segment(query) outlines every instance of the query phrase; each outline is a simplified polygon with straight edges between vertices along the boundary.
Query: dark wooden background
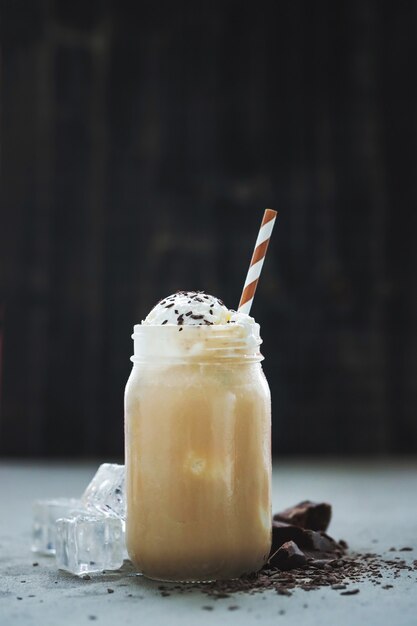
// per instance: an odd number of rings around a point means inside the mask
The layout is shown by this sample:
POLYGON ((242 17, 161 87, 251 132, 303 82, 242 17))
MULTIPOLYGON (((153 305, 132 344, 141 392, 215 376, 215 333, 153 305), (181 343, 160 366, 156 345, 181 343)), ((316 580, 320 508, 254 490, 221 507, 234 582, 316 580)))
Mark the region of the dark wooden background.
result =
POLYGON ((178 289, 204 289, 236 307, 264 206, 281 211, 252 313, 262 324, 266 372, 273 394, 274 452, 282 454, 408 453, 417 451, 417 2, 349 2, 196 0, 126 2, 119 0, 1 0, 1 219, 0 308, 3 318, 2 383, 0 423, 0 452, 7 456, 115 456, 123 450, 123 388, 130 371, 131 331, 159 298, 178 289))

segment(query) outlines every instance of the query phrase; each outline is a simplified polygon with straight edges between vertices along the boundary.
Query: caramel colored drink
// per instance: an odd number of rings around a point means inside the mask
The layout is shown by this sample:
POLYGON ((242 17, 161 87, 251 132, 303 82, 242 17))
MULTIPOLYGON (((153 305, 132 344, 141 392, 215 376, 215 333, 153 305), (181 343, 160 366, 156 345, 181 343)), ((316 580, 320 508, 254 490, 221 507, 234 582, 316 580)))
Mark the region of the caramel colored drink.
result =
MULTIPOLYGON (((259 327, 251 318, 238 320, 225 308, 225 317, 213 306, 201 317, 201 307, 196 306, 194 292, 186 292, 195 321, 215 319, 212 323, 187 324, 161 319, 135 326, 133 368, 126 389, 125 401, 127 492, 126 536, 129 555, 138 570, 150 578, 173 581, 203 581, 235 578, 260 569, 268 557, 271 545, 271 512, 270 393, 261 366, 259 327)), ((188 312, 178 301, 177 293, 172 314, 182 321, 188 312)))

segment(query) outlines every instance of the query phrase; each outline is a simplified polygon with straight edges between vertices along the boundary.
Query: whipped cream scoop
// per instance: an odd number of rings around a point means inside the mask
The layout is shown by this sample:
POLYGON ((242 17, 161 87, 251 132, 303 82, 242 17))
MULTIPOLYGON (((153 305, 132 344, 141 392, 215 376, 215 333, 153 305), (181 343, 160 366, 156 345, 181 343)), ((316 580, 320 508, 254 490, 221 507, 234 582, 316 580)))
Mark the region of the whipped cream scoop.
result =
POLYGON ((180 326, 185 325, 222 325, 232 323, 255 323, 254 319, 243 313, 240 313, 227 308, 221 300, 213 296, 200 291, 180 291, 161 300, 156 305, 142 322, 143 325, 176 325, 180 326))

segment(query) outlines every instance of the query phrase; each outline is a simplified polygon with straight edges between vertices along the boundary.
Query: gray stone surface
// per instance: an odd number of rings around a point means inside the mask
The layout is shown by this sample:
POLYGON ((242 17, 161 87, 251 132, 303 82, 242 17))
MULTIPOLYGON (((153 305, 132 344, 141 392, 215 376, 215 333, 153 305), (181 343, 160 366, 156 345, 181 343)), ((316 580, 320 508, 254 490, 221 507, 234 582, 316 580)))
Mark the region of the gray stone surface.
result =
MULTIPOLYGON (((417 572, 405 572, 395 581, 388 573, 385 581, 395 586, 388 591, 365 582, 359 585, 360 593, 354 596, 341 596, 338 591, 328 589, 306 592, 297 589, 291 597, 280 596, 273 592, 251 595, 238 594, 230 598, 212 600, 198 590, 185 594, 172 593, 169 597, 162 597, 157 583, 135 575, 128 566, 120 572, 92 576, 90 580, 81 580, 56 570, 53 558, 31 555, 30 548, 31 502, 36 498, 80 495, 99 463, 81 465, 10 463, 2 462, 0 470, 0 626, 48 626, 92 624, 105 625, 158 625, 183 626, 201 624, 266 624, 271 625, 300 624, 304 626, 349 625, 353 624, 411 626, 417 624, 417 572), (213 606, 213 611, 203 610, 201 606, 213 606), (238 609, 231 611, 228 607, 238 605, 238 609)), ((380 462, 375 463, 294 461, 277 463, 274 470, 273 509, 278 510, 305 498, 329 500, 333 505, 334 513, 330 531, 333 536, 347 539, 352 549, 376 552, 392 557, 388 550, 392 546, 413 546, 414 552, 401 552, 401 557, 411 562, 417 558, 417 462, 380 462)))

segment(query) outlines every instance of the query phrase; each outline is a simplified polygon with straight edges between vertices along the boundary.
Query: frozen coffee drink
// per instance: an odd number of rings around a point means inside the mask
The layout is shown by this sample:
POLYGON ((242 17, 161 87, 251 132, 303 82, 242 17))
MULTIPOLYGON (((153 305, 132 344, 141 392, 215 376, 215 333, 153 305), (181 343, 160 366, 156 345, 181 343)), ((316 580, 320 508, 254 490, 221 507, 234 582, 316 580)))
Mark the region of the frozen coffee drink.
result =
POLYGON ((218 299, 202 292, 178 292, 160 301, 141 324, 134 326, 134 346, 133 367, 125 391, 125 421, 127 504, 126 539, 129 556, 139 571, 153 579, 169 581, 205 581, 237 578, 245 573, 257 571, 265 564, 271 548, 271 409, 269 388, 261 366, 259 325, 247 314, 230 310, 218 299))

